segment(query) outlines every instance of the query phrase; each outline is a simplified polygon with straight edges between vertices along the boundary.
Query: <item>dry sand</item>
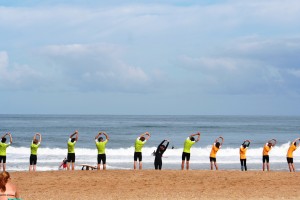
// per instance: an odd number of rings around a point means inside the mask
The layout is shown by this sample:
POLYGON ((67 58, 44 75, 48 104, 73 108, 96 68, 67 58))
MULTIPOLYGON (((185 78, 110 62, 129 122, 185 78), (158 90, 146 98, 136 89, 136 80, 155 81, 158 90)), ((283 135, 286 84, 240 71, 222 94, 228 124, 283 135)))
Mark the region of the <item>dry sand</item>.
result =
POLYGON ((25 172, 11 172, 12 180, 18 187, 22 199, 29 200, 86 199, 178 199, 300 199, 300 173, 250 171, 246 172, 234 171, 216 171, 194 170, 187 171, 173 170, 164 170, 160 171, 150 170, 118 170, 96 171, 78 171, 59 171, 37 172, 33 173, 25 172))

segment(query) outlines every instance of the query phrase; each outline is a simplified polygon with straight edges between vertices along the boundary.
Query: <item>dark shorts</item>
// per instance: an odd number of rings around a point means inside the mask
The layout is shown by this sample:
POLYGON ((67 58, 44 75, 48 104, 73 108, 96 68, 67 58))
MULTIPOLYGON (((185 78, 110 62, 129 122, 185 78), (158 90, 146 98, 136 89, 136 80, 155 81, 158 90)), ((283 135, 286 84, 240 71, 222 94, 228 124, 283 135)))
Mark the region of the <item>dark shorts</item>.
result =
POLYGON ((190 153, 183 152, 182 155, 182 161, 186 160, 187 161, 191 160, 190 159, 190 153))
POLYGON ((137 161, 138 158, 140 163, 142 160, 142 153, 140 152, 135 152, 134 155, 134 161, 137 161))
POLYGON ((0 156, 0 164, 3 160, 3 163, 6 163, 6 156, 0 156))
POLYGON ((269 163, 269 155, 265 155, 267 156, 263 156, 262 160, 264 164, 265 162, 268 163, 269 163))
POLYGON ((31 153, 30 158, 30 165, 36 165, 37 163, 37 155, 32 155, 31 153))
POLYGON ((293 163, 293 158, 291 158, 287 157, 287 163, 293 163))
POLYGON ((216 158, 210 157, 210 162, 216 162, 216 158))
POLYGON ((106 154, 98 154, 97 159, 97 163, 100 164, 101 164, 101 160, 102 162, 102 164, 106 164, 106 154))
POLYGON ((75 163, 75 153, 68 153, 67 159, 69 161, 67 162, 71 162, 75 163))

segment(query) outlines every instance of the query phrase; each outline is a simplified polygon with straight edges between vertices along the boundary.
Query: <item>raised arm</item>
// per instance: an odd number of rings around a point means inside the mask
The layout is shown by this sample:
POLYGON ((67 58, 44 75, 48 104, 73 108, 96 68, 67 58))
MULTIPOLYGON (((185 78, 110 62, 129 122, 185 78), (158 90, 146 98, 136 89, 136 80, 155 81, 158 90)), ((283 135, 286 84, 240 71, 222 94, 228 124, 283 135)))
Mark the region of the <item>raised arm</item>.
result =
POLYGON ((198 142, 200 139, 200 132, 199 132, 195 134, 192 134, 189 136, 190 138, 196 136, 198 136, 196 140, 194 141, 198 142))
POLYGON ((39 136, 39 143, 41 143, 42 139, 42 137, 40 133, 38 133, 34 134, 39 136))
POLYGON ((293 144, 299 140, 300 142, 300 138, 295 139, 292 143, 293 144))
POLYGON ((109 137, 107 133, 106 132, 102 132, 105 136, 107 141, 108 139, 109 141, 109 137))
POLYGON ((167 149, 169 144, 169 140, 164 140, 168 142, 167 143, 165 149, 166 150, 167 149))
POLYGON ((78 131, 76 130, 72 135, 71 133, 70 138, 74 138, 72 137, 76 136, 75 141, 79 140, 78 139, 78 131))
POLYGON ((272 144, 272 147, 276 145, 277 141, 276 139, 272 139, 267 142, 272 144), (274 144, 270 142, 273 141, 274 141, 274 144))
POLYGON ((12 144, 12 135, 10 133, 6 133, 9 135, 10 139, 10 143, 12 144))
POLYGON ((78 131, 75 131, 76 135, 75 133, 76 136, 75 141, 79 140, 78 139, 78 135, 79 135, 78 131))
POLYGON ((220 145, 221 147, 224 141, 224 138, 222 136, 218 137, 221 138, 221 139, 222 140, 220 145))
POLYGON ((100 132, 95 136, 95 140, 97 140, 102 133, 100 132))
POLYGON ((3 138, 10 133, 6 133, 0 138, 3 138))
POLYGON ((147 140, 151 137, 150 133, 146 132, 145 135, 148 136, 144 139, 147 140))

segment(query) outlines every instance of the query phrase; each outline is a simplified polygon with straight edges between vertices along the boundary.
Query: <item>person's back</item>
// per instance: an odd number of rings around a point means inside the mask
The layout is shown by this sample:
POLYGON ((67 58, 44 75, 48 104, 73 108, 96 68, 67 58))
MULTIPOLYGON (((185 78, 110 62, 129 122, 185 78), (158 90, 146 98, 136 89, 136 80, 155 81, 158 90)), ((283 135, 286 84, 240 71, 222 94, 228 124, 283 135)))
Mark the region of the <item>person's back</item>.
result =
POLYGON ((184 145, 184 147, 183 152, 187 153, 191 153, 190 152, 191 147, 197 142, 193 139, 192 141, 190 137, 189 137, 185 140, 184 145))
POLYGON ((220 146, 218 146, 220 145, 216 146, 217 142, 215 145, 215 142, 212 146, 211 152, 210 153, 210 157, 215 158, 216 158, 216 155, 218 151, 220 146))
POLYGON ((289 158, 293 158, 293 153, 297 148, 295 144, 293 143, 292 143, 289 148, 287 153, 287 157, 289 158))
POLYGON ((140 138, 138 138, 136 139, 135 144, 135 152, 142 152, 142 149, 147 140, 143 140, 143 139, 141 141, 141 138, 144 138, 142 137, 140 138))
POLYGON ((109 140, 105 140, 103 141, 97 141, 96 144, 98 152, 98 154, 105 154, 105 148, 108 141, 109 140))
POLYGON ((0 142, 0 156, 6 156, 6 150, 9 145, 10 144, 3 143, 5 142, 0 142))
POLYGON ((19 198, 19 194, 18 194, 16 186, 10 181, 10 176, 8 172, 2 172, 0 175, 0 200, 6 200, 10 198, 19 198))

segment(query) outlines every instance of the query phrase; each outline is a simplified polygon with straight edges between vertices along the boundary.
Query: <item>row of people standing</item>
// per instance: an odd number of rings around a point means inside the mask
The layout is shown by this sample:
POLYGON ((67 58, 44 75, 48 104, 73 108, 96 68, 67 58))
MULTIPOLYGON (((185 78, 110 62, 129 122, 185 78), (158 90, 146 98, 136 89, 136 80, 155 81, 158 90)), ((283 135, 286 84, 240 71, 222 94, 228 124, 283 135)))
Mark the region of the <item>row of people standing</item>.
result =
MULTIPOLYGON (((106 170, 106 155, 105 151, 106 145, 109 140, 109 135, 105 132, 99 132, 95 137, 95 144, 97 148, 98 152, 97 157, 97 169, 99 169, 102 162, 102 169, 106 170), (105 140, 102 136, 101 135, 105 136, 105 140)), ((182 158, 181 168, 183 171, 184 165, 188 171, 191 153, 190 155, 190 150, 193 145, 200 140, 200 132, 188 136, 184 143, 182 158)), ((139 162, 139 169, 142 169, 142 149, 144 145, 151 137, 150 133, 146 132, 138 137, 135 142, 134 163, 134 169, 137 169, 137 162, 139 162)), ((67 169, 70 170, 70 169, 75 170, 75 145, 78 140, 79 131, 76 131, 70 135, 67 145, 68 146, 67 163, 67 169)), ((31 152, 29 160, 29 171, 36 171, 37 157, 37 151, 42 141, 42 137, 40 133, 36 133, 33 137, 31 148, 31 152)), ((7 170, 6 169, 6 149, 12 142, 12 135, 9 133, 7 133, 2 136, 0 144, 0 162, 3 167, 3 171, 7 170), (6 145, 6 136, 9 136, 10 142, 6 145)), ((210 159, 210 166, 211 170, 215 169, 218 170, 218 167, 216 157, 218 151, 222 146, 225 139, 221 136, 217 138, 212 146, 209 159, 210 159)), ((155 156, 154 163, 155 169, 162 170, 162 158, 164 153, 167 149, 169 145, 169 141, 165 139, 158 146, 156 150, 153 155, 155 156)), ((263 151, 263 172, 265 169, 270 170, 269 159, 269 151, 276 145, 276 140, 272 139, 267 142, 264 146, 263 151)), ((295 168, 293 162, 293 153, 298 147, 300 142, 300 138, 298 138, 293 141, 288 150, 287 155, 287 160, 290 172, 295 171, 295 168)), ((241 171, 247 171, 246 158, 246 153, 248 148, 250 144, 250 140, 245 140, 240 148, 240 155, 241 171)))

